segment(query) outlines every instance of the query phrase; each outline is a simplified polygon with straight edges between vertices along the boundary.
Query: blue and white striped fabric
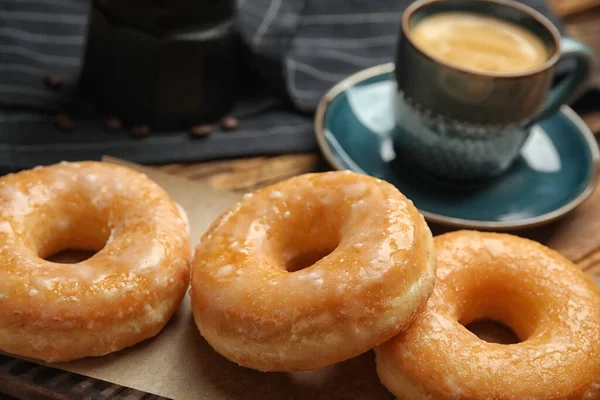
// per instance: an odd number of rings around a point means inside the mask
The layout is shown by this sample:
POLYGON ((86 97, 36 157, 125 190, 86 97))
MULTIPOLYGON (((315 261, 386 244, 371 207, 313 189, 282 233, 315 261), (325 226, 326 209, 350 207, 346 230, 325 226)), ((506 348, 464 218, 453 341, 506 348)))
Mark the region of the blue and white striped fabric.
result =
MULTIPOLYGON (((410 4, 411 0, 238 0, 238 28, 245 42, 256 56, 258 68, 273 87, 284 90, 299 113, 281 107, 243 121, 239 130, 222 137, 209 138, 202 143, 192 141, 185 132, 151 135, 149 139, 136 141, 123 134, 118 139, 103 131, 100 122, 79 126, 75 135, 64 136, 52 127, 52 118, 42 113, 57 109, 71 92, 81 70, 91 6, 91 0, 0 0, 0 169, 16 169, 68 159, 96 158, 108 154, 140 162, 186 161, 257 154, 270 154, 312 150, 316 148, 312 130, 312 119, 304 113, 313 111, 321 97, 328 88, 351 73, 392 60, 402 11, 410 4), (57 76, 67 87, 58 93, 48 89, 43 82, 48 75, 57 76), (273 132, 283 126, 281 137, 274 140, 273 132)), ((544 0, 525 1, 558 22, 546 6, 544 0)))

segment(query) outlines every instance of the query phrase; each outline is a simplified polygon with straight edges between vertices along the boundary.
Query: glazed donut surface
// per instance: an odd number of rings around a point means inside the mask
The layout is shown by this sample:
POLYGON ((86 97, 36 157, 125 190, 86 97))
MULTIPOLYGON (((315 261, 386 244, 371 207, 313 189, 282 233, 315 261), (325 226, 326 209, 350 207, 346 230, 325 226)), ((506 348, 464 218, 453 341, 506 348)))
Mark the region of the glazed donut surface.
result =
POLYGON ((0 350, 17 355, 53 362, 107 354, 135 344, 158 333, 176 310, 188 286, 191 254, 186 216, 161 188, 143 175, 125 167, 99 162, 63 163, 22 172, 0 178, 0 343, 0 350), (77 249, 97 251, 92 257, 79 263, 65 264, 46 261, 46 257, 66 249, 77 249))
POLYGON ((558 253, 532 241, 509 235, 463 231, 442 235, 435 238, 438 262, 436 287, 423 312, 415 320, 409 329, 376 349, 377 370, 383 384, 399 399, 453 399, 476 400, 492 399, 515 400, 585 400, 600 399, 600 297, 598 289, 576 266, 558 253), (462 326, 484 317, 499 321, 512 328, 522 342, 506 345, 485 342, 462 326))
POLYGON ((240 365, 264 371, 287 371, 319 368, 359 355, 391 337, 406 327, 432 292, 435 278, 435 258, 431 234, 423 218, 409 200, 390 184, 364 175, 341 172, 309 174, 287 180, 250 195, 215 222, 198 245, 192 268, 192 309, 200 332, 215 350, 240 365))

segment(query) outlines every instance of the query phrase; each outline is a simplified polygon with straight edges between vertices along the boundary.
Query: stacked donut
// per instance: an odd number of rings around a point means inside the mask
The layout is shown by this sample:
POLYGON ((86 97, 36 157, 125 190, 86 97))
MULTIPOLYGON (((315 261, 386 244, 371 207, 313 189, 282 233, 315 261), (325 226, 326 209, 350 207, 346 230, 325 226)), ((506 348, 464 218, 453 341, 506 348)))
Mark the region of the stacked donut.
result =
POLYGON ((577 267, 554 251, 531 241, 508 235, 464 231, 442 235, 433 240, 426 223, 409 200, 388 183, 362 175, 341 172, 303 175, 251 194, 216 221, 200 241, 192 266, 192 305, 196 323, 202 335, 216 351, 240 365, 264 371, 289 371, 319 368, 345 360, 375 347, 378 374, 383 384, 400 400, 451 399, 600 399, 600 295, 596 288, 577 267), (510 345, 487 343, 463 326, 482 318, 491 318, 512 327, 522 342, 510 345))

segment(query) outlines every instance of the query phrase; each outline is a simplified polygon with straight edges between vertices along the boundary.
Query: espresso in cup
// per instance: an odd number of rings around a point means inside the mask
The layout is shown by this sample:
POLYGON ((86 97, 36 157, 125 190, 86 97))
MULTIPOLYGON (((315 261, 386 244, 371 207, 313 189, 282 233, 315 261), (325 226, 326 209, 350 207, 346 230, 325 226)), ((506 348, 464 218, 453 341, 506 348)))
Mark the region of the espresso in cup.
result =
POLYGON ((434 15, 426 18, 415 26, 411 32, 414 43, 424 52, 430 56, 456 66, 483 72, 508 73, 526 71, 539 66, 548 60, 548 53, 542 40, 528 30, 510 22, 480 14, 459 12, 448 12, 434 15))
POLYGON ((397 157, 407 167, 443 178, 462 181, 479 181, 497 176, 507 170, 518 157, 523 144, 536 123, 555 114, 585 86, 593 67, 593 55, 583 44, 561 35, 548 19, 534 10, 516 1, 502 0, 418 0, 404 12, 395 63, 396 92, 393 99, 393 107, 396 124, 393 134, 397 157), (557 85, 552 85, 555 65, 559 59, 571 61, 571 68, 557 85))

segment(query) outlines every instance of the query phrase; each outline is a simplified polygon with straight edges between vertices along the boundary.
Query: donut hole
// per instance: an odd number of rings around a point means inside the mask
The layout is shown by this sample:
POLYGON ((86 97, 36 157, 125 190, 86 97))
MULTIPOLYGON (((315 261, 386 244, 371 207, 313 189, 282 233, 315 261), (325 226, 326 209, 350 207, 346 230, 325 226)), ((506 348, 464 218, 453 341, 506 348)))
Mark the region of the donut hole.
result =
POLYGON ((524 292, 512 287, 506 287, 502 276, 496 276, 492 278, 480 277, 478 287, 466 289, 462 291, 464 297, 458 312, 458 320, 463 326, 481 339, 489 342, 505 344, 519 343, 527 340, 536 330, 540 316, 539 311, 530 297, 524 292))
POLYGON ((90 258, 106 246, 111 231, 105 218, 101 215, 84 215, 72 214, 67 217, 51 219, 48 224, 35 231, 31 238, 37 256, 45 260, 59 263, 72 264, 80 262, 90 258))
POLYGON ((464 326, 482 340, 487 342, 507 345, 512 344, 520 343, 521 341, 514 331, 509 327, 501 322, 486 318, 485 318, 474 321, 464 326))
POLYGON ((347 214, 346 206, 333 202, 325 204, 313 201, 305 201, 302 197, 297 200, 289 201, 291 211, 287 217, 282 220, 267 221, 270 231, 269 249, 271 256, 279 267, 289 272, 295 272, 310 267, 333 252, 338 246, 341 240, 344 219, 347 214))
POLYGON ((56 263, 69 264, 73 264, 81 262, 86 260, 90 258, 95 255, 98 251, 89 250, 65 249, 53 254, 43 257, 41 257, 47 261, 56 263))
POLYGON ((52 240, 43 247, 38 250, 38 257, 48 261, 67 264, 72 264, 87 260, 92 257, 105 246, 108 239, 108 235, 104 235, 104 231, 89 233, 81 238, 64 238, 69 240, 62 241, 52 240))
POLYGON ((311 249, 297 254, 287 261, 285 265, 285 269, 289 272, 293 272, 301 270, 309 267, 313 265, 320 260, 324 258, 335 250, 335 247, 331 248, 325 249, 311 249))
POLYGON ((282 243, 283 249, 280 253, 282 258, 281 264, 286 271, 291 272, 299 271, 312 266, 335 251, 340 241, 339 232, 331 227, 323 226, 324 230, 320 232, 318 231, 311 235, 312 239, 308 240, 304 235, 306 233, 299 231, 288 233, 287 238, 284 238, 282 243))

